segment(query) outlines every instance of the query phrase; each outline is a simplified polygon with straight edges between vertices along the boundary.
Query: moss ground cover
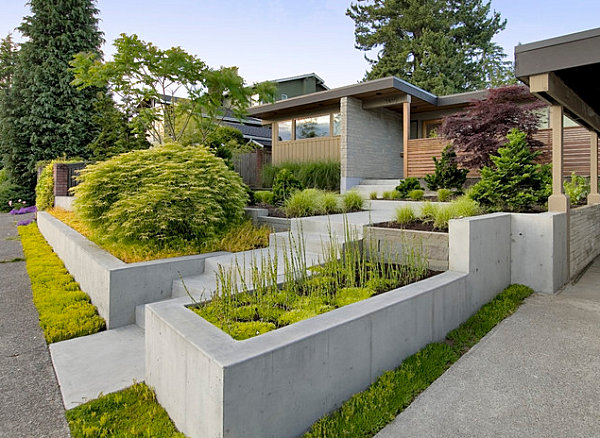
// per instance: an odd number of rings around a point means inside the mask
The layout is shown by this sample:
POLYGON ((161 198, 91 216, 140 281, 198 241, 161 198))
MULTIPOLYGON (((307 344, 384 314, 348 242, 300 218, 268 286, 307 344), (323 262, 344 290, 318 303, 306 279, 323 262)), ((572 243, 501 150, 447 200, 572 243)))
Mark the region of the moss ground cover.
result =
POLYGON ((106 235, 93 231, 80 219, 76 213, 56 208, 47 211, 58 219, 124 262, 130 263, 211 252, 220 250, 234 252, 249 250, 268 246, 270 229, 266 227, 254 227, 250 221, 246 221, 230 229, 224 236, 215 238, 200 244, 195 244, 188 241, 181 241, 178 246, 174 244, 162 248, 153 246, 139 241, 126 243, 114 241, 106 235))
POLYGON ((142 383, 138 383, 121 391, 103 396, 68 411, 66 415, 73 438, 104 437, 130 437, 185 438, 185 436, 177 431, 165 410, 158 404, 154 393, 149 387, 142 383))
MULTIPOLYGON (((291 251, 283 251, 283 261, 270 255, 258 260, 252 260, 250 268, 253 277, 242 282, 239 274, 244 268, 239 265, 227 270, 222 269, 217 276, 217 290, 213 299, 190 307, 195 312, 236 339, 243 340, 294 323, 402 286, 424 278, 430 274, 425 257, 418 251, 406 245, 402 254, 394 256, 384 262, 376 255, 375 248, 369 248, 364 251, 357 245, 347 244, 340 249, 332 236, 324 245, 323 264, 307 270, 302 237, 295 239, 292 235, 287 246, 291 251), (277 286, 278 263, 285 265, 285 278, 282 285, 277 286)), ((346 242, 356 241, 347 233, 346 242)))
POLYGON ((320 420, 305 434, 304 438, 349 437, 369 437, 373 436, 408 406, 412 401, 466 352, 502 320, 514 313, 524 299, 533 292, 530 288, 520 285, 512 285, 498 295, 464 323, 447 335, 445 342, 430 344, 415 354, 409 357, 396 369, 385 373, 380 377, 366 390, 350 398, 336 411, 320 420))
POLYGON ((18 227, 25 255, 27 269, 31 282, 33 293, 33 301, 39 313, 40 322, 46 341, 51 343, 86 335, 92 334, 105 329, 105 320, 98 315, 97 310, 90 302, 89 296, 80 290, 79 286, 67 271, 62 262, 47 243, 37 228, 37 224, 33 224, 18 227))

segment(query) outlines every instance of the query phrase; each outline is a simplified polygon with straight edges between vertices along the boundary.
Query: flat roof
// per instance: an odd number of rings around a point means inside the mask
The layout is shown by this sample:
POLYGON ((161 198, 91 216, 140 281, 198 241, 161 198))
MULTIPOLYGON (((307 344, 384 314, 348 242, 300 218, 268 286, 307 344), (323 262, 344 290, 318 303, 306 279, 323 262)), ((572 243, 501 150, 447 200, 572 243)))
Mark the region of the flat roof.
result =
MULTIPOLYGON (((295 97, 270 104, 258 105, 249 109, 249 115, 267 120, 282 117, 295 112, 316 109, 339 104, 341 97, 353 97, 363 100, 388 98, 410 95, 412 99, 411 110, 415 112, 434 111, 440 107, 463 106, 474 100, 482 99, 486 96, 487 90, 468 92, 439 97, 396 77, 387 77, 322 91, 295 97)), ((401 108, 401 105, 395 105, 392 98, 389 108, 397 110, 401 108)))
POLYGON ((315 77, 315 78, 320 85, 327 89, 330 89, 325 84, 323 79, 319 76, 313 72, 314 73, 309 73, 301 75, 270 80, 273 82, 283 82, 295 80, 299 79, 303 79, 311 77, 315 77))

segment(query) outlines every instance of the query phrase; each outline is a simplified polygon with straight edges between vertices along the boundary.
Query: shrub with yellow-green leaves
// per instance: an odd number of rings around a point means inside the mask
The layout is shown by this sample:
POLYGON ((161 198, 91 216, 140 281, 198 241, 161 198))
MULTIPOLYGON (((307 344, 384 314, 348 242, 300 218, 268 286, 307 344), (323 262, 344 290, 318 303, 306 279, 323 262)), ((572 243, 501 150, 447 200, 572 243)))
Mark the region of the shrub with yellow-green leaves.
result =
POLYGON ((76 197, 74 204, 77 212, 84 223, 94 231, 110 237, 112 241, 124 243, 135 241, 159 248, 172 247, 191 242, 202 243, 224 234, 233 226, 238 224, 244 219, 244 208, 249 199, 240 176, 228 168, 224 162, 204 147, 186 147, 172 143, 144 150, 138 150, 116 156, 106 161, 89 166, 81 172, 80 183, 74 190, 76 197))
POLYGON ((47 243, 35 224, 18 227, 26 260, 26 267, 31 280, 33 295, 33 301, 39 313, 40 325, 43 330, 46 341, 51 343, 86 335, 92 334, 105 329, 105 320, 99 316, 96 308, 91 303, 88 295, 81 291, 78 284, 68 272, 62 262, 47 243))

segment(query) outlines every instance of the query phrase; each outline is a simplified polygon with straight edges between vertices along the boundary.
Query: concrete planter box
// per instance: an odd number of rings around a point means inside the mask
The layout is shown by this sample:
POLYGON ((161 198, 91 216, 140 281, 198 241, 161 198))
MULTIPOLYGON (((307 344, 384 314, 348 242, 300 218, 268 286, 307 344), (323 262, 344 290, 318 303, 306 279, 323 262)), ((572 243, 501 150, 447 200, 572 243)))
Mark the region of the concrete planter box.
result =
POLYGON ((450 270, 442 274, 330 312, 244 341, 235 340, 185 307, 190 301, 186 298, 151 304, 146 307, 146 382, 155 388, 158 398, 180 430, 191 437, 294 437, 303 433, 319 418, 338 407, 352 395, 366 388, 385 371, 397 367, 405 358, 431 342, 442 340, 447 332, 456 327, 508 285, 511 281, 511 214, 495 214, 481 217, 451 221, 449 234, 450 270))
POLYGON ((127 264, 108 253, 80 234, 46 212, 39 212, 37 216, 38 227, 47 241, 62 260, 69 272, 80 285, 81 289, 88 294, 101 315, 105 320, 109 329, 135 323, 135 309, 139 305, 171 298, 173 280, 179 278, 179 274, 185 276, 204 272, 204 262, 206 258, 226 253, 222 252, 127 264))
POLYGON ((245 210, 246 214, 253 222, 257 226, 267 226, 271 228, 275 232, 285 232, 291 230, 294 219, 288 218, 270 217, 267 209, 250 207, 246 207, 245 210))
POLYGON ((364 226, 364 232, 365 244, 375 249, 379 255, 385 257, 391 254, 402 254, 403 247, 407 245, 417 248, 421 248, 423 254, 427 257, 430 270, 443 271, 448 270, 449 242, 449 234, 442 232, 434 232, 385 228, 369 226, 364 226))

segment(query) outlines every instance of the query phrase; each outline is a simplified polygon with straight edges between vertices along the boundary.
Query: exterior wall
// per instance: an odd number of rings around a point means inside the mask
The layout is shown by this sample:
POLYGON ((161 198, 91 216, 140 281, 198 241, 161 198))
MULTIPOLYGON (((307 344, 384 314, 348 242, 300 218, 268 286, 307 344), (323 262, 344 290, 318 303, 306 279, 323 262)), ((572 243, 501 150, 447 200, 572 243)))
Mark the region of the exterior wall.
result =
POLYGON ((600 205, 591 205, 571 210, 570 223, 570 275, 572 279, 578 274, 593 260, 600 254, 600 205))
POLYGON ((340 136, 334 136, 332 137, 321 137, 304 139, 289 141, 278 141, 273 149, 272 163, 276 165, 286 162, 303 162, 326 161, 340 161, 340 136))
POLYGON ((54 206, 68 211, 72 211, 73 209, 73 200, 76 199, 72 196, 55 196, 54 201, 54 206))
POLYGON ((341 190, 343 193, 356 185, 363 179, 397 179, 402 177, 403 158, 402 119, 401 115, 386 109, 368 110, 362 110, 362 101, 354 98, 344 97, 341 101, 341 190))
POLYGON ((204 259, 217 255, 223 254, 222 252, 137 263, 127 264, 116 258, 46 212, 39 212, 37 218, 39 228, 44 237, 64 263, 66 268, 79 284, 82 290, 87 293, 110 329, 135 323, 135 310, 138 305, 166 299, 171 297, 173 279, 178 279, 180 274, 184 276, 204 272, 204 259))
POLYGON ((68 181, 69 175, 68 168, 67 164, 63 163, 55 163, 53 167, 54 192, 54 196, 69 196, 68 187, 69 183, 68 181))
POLYGON ((409 140, 407 150, 406 152, 408 157, 408 168, 407 177, 415 177, 420 178, 435 171, 435 167, 432 159, 433 157, 440 158, 442 150, 450 143, 448 140, 441 138, 425 138, 423 139, 419 139, 409 140))

